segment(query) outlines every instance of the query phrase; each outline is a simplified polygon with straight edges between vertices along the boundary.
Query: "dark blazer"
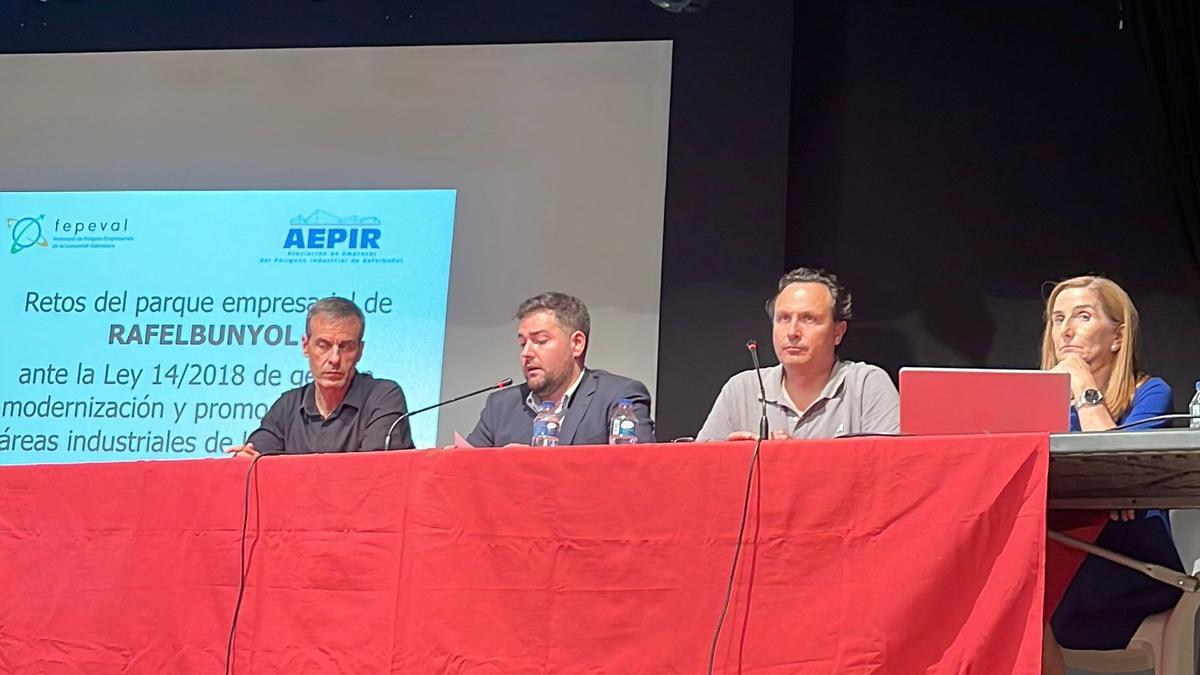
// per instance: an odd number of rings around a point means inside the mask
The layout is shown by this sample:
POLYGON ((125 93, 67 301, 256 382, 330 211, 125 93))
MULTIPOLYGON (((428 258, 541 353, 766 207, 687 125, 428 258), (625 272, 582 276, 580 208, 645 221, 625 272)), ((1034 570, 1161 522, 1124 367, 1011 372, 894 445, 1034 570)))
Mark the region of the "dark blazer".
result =
MULTIPOLYGON (((655 443, 653 422, 650 415, 650 395, 645 385, 638 381, 601 370, 586 369, 582 380, 570 400, 560 431, 560 445, 607 445, 609 420, 620 399, 630 399, 638 416, 637 435, 640 443, 655 443)), ((470 444, 477 447, 502 447, 510 443, 527 444, 532 443, 532 425, 536 413, 525 403, 530 392, 527 383, 492 394, 488 397, 477 425, 467 438, 470 444)))

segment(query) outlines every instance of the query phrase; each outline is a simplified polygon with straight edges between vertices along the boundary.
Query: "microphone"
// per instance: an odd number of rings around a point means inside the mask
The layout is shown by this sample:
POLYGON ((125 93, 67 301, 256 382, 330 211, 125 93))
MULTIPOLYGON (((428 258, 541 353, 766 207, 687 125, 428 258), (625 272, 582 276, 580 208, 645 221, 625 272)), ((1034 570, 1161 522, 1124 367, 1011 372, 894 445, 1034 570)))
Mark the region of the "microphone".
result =
POLYGON ((765 388, 762 376, 760 364, 757 351, 757 342, 753 339, 746 341, 746 346, 750 353, 760 388, 760 399, 762 406, 762 412, 759 427, 759 438, 762 440, 767 440, 768 434, 768 425, 767 410, 765 394, 765 388))
POLYGON ((494 390, 499 390, 511 385, 513 382, 512 378, 504 378, 503 380, 478 390, 474 391, 418 409, 404 412, 392 423, 385 437, 384 450, 389 450, 392 434, 398 424, 404 420, 411 416, 447 405, 461 400, 494 390))
POLYGON ((1083 432, 1086 433, 1100 433, 1120 431, 1136 427, 1144 424, 1165 421, 1180 420, 1184 419, 1193 420, 1200 419, 1200 415, 1188 414, 1162 414, 1132 422, 1128 422, 1107 430, 1095 432, 1083 432))

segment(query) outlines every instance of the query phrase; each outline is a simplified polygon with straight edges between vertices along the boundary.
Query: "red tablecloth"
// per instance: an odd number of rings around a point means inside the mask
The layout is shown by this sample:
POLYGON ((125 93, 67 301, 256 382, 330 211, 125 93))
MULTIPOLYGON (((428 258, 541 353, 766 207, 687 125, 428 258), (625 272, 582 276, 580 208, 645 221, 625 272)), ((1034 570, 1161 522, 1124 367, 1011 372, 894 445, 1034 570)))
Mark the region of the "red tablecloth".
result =
MULTIPOLYGON (((371 453, 266 458, 258 464, 249 522, 252 554, 236 646, 235 672, 346 673, 702 673, 725 591, 753 444, 717 444, 371 453)), ((718 673, 1037 673, 1040 656, 1048 441, 1045 435, 1013 435, 764 443, 737 581, 717 654, 718 673)), ((0 468, 0 669, 7 673, 220 673, 239 576, 239 542, 246 460, 224 459, 0 468)))

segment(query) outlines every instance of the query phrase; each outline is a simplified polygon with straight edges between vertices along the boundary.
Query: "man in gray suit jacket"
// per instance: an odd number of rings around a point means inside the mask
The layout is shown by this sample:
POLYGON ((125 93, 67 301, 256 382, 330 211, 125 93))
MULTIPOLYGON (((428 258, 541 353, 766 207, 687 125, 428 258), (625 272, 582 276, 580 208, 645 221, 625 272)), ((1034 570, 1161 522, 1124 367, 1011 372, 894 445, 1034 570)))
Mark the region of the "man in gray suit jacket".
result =
POLYGON ((637 434, 639 443, 655 443, 649 391, 641 382, 601 370, 587 369, 584 364, 590 331, 590 319, 587 308, 579 299, 562 293, 547 292, 521 302, 517 314, 521 364, 527 382, 518 387, 499 391, 488 397, 478 423, 466 440, 475 447, 500 447, 510 444, 531 444, 532 424, 543 401, 554 401, 561 418, 560 445, 607 445, 609 420, 621 399, 630 400, 638 417, 637 434))

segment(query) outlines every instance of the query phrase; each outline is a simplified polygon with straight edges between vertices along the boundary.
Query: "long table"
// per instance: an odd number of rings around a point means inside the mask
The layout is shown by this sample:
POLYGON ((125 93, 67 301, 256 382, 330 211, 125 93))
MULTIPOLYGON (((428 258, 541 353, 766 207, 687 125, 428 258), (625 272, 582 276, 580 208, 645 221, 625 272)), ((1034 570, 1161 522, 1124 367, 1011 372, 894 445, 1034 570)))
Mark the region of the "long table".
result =
POLYGON ((263 458, 248 479, 246 460, 222 459, 0 468, 0 579, 0 672, 207 673, 221 672, 240 575, 243 507, 248 503, 246 588, 234 648, 233 672, 275 673, 703 673, 721 612, 740 530, 742 546, 715 654, 716 673, 1037 673, 1040 664, 1048 436, 1028 435, 765 442, 745 503, 751 443, 329 454, 263 458))
POLYGON ((1103 432, 1052 434, 1050 440, 1051 456, 1050 507, 1067 509, 1200 508, 1200 430, 1180 429, 1164 429, 1121 433, 1103 432))

